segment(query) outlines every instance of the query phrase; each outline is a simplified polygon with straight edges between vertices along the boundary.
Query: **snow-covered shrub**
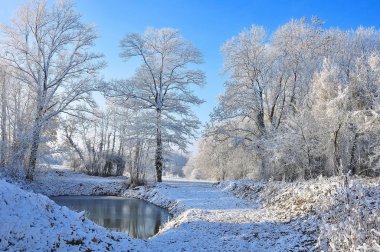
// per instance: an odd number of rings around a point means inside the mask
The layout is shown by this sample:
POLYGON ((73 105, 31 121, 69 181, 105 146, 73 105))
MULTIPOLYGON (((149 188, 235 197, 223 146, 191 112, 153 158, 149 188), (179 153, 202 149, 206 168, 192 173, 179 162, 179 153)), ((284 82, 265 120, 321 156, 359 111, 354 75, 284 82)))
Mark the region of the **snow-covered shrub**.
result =
POLYGON ((326 204, 333 207, 326 209, 321 208, 323 223, 320 229, 320 234, 318 243, 319 249, 331 251, 380 251, 380 187, 378 181, 373 185, 367 185, 355 180, 350 181, 347 176, 340 186, 335 197, 325 197, 326 204), (373 186, 375 188, 369 188, 373 186), (323 212, 327 210, 325 214, 323 212))

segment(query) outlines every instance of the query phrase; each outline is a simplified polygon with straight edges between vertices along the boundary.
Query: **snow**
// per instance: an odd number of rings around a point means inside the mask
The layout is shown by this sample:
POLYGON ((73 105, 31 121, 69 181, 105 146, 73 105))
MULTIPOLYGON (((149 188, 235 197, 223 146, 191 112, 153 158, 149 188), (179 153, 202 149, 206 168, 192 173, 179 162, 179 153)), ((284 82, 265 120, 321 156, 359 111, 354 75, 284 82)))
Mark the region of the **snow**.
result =
MULTIPOLYGON (((83 213, 76 213, 58 205, 43 195, 25 191, 0 179, 0 218, 3 222, 0 231, 0 250, 44 251, 48 248, 54 248, 59 251, 84 251, 88 249, 96 251, 125 251, 129 250, 142 251, 305 251, 326 248, 326 237, 322 237, 323 241, 319 241, 320 229, 337 230, 331 227, 335 223, 326 223, 327 217, 336 211, 336 197, 341 197, 340 189, 342 185, 342 178, 332 178, 292 183, 276 182, 261 182, 250 180, 217 183, 176 179, 167 180, 159 184, 125 190, 120 194, 125 197, 134 197, 146 200, 169 210, 173 215, 173 219, 164 225, 157 235, 147 240, 134 239, 123 233, 113 232, 99 226, 84 218, 83 213)), ((81 183, 86 186, 106 185, 102 192, 118 194, 125 183, 125 178, 92 178, 82 174, 71 173, 67 171, 61 173, 54 171, 44 178, 40 178, 29 186, 49 195, 53 195, 72 193, 75 184, 81 183), (63 181, 70 181, 65 189, 63 181), (58 188, 52 189, 56 183, 58 188), (55 183, 56 179, 61 182, 55 183)), ((379 181, 366 181, 356 179, 355 181, 364 185, 363 205, 372 207, 368 211, 375 214, 380 208, 379 181)), ((81 194, 95 192, 87 189, 77 192, 81 194)), ((373 234, 380 231, 375 228, 373 234)))
POLYGON ((127 191, 123 196, 141 198, 168 209, 176 217, 166 224, 161 233, 150 240, 148 246, 159 249, 164 243, 166 251, 177 251, 181 249, 203 251, 218 251, 222 250, 231 251, 302 251, 313 248, 317 237, 312 235, 305 235, 304 232, 315 227, 313 220, 299 220, 291 223, 273 217, 256 203, 235 197, 230 191, 232 185, 218 186, 211 182, 177 181, 167 181, 153 187, 141 187, 137 189, 127 191))
POLYGON ((123 176, 117 177, 106 177, 108 178, 87 175, 83 173, 73 171, 62 166, 54 166, 43 173, 37 173, 35 180, 32 183, 21 186, 26 189, 33 190, 34 192, 41 193, 48 196, 75 195, 118 195, 127 188, 127 182, 128 178, 123 176))
POLYGON ((0 218, 2 221, 0 231, 0 251, 45 251, 49 249, 60 251, 107 251, 111 250, 118 251, 129 249, 130 250, 137 247, 142 248, 145 243, 141 240, 134 240, 124 234, 109 231, 84 218, 84 212, 78 213, 71 211, 67 208, 58 206, 51 200, 45 196, 25 191, 0 179, 0 218))

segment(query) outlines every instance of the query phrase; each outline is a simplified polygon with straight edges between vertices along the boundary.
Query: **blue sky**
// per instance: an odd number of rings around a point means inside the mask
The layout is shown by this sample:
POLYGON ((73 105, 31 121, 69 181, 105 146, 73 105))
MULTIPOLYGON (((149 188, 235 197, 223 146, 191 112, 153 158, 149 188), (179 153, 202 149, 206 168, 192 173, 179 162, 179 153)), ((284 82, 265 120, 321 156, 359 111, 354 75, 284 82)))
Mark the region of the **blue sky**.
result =
MULTIPOLYGON (((189 40, 203 52, 205 62, 201 67, 207 74, 207 85, 196 93, 207 102, 194 110, 203 122, 208 121, 208 115, 216 104, 216 96, 223 92, 224 77, 220 76, 223 60, 220 51, 221 45, 234 35, 238 34, 243 28, 256 24, 262 25, 272 32, 279 26, 287 22, 292 18, 310 17, 314 15, 319 17, 326 22, 326 27, 339 27, 343 29, 357 28, 359 25, 380 27, 380 1, 360 1, 338 0, 323 1, 281 0, 276 1, 262 0, 239 1, 235 0, 149 0, 75 0, 78 10, 82 14, 84 22, 95 24, 100 37, 97 41, 96 50, 105 54, 109 66, 102 71, 105 78, 126 78, 132 74, 136 65, 135 60, 125 64, 119 56, 120 51, 119 42, 125 34, 132 32, 142 32, 148 27, 171 27, 179 29, 184 37, 189 40)), ((0 22, 7 22, 14 13, 18 6, 24 2, 20 0, 0 0, 0 22)))

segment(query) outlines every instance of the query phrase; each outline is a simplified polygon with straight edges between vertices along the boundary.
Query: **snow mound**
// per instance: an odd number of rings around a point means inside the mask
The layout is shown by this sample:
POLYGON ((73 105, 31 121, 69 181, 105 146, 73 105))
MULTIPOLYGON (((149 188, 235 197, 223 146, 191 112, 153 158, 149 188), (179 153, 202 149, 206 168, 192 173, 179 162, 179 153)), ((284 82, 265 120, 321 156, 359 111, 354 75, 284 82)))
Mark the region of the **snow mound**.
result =
POLYGON ((380 178, 373 179, 341 176, 340 177, 322 178, 306 181, 299 181, 291 183, 279 182, 262 182, 250 180, 234 181, 227 181, 217 184, 221 190, 232 192, 237 197, 248 200, 259 205, 255 216, 260 216, 264 219, 274 219, 296 223, 303 229, 305 234, 312 232, 318 235, 318 243, 314 245, 316 250, 331 251, 380 251, 380 178), (308 228, 305 230, 305 223, 309 223, 308 228))
POLYGON ((56 205, 52 200, 42 195, 24 191, 16 186, 0 180, 0 218, 1 222, 0 235, 0 251, 45 251, 49 248, 58 251, 124 251, 137 246, 143 248, 143 241, 135 240, 131 238, 126 234, 109 231, 95 224, 84 217, 84 212, 78 213, 71 211, 67 208, 56 205))

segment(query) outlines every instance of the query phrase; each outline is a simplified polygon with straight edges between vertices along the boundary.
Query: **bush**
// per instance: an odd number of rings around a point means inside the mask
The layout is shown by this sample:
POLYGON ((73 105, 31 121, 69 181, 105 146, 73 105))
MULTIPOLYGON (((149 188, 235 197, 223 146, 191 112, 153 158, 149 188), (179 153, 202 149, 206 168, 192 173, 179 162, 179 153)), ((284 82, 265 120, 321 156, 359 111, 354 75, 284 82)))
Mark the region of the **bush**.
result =
POLYGON ((333 207, 329 209, 322 209, 322 216, 323 223, 321 226, 318 245, 321 250, 327 251, 380 251, 380 211, 379 207, 380 203, 380 187, 378 182, 373 185, 375 187, 370 190, 369 186, 357 181, 350 181, 348 176, 346 176, 335 196, 328 199, 333 207))

